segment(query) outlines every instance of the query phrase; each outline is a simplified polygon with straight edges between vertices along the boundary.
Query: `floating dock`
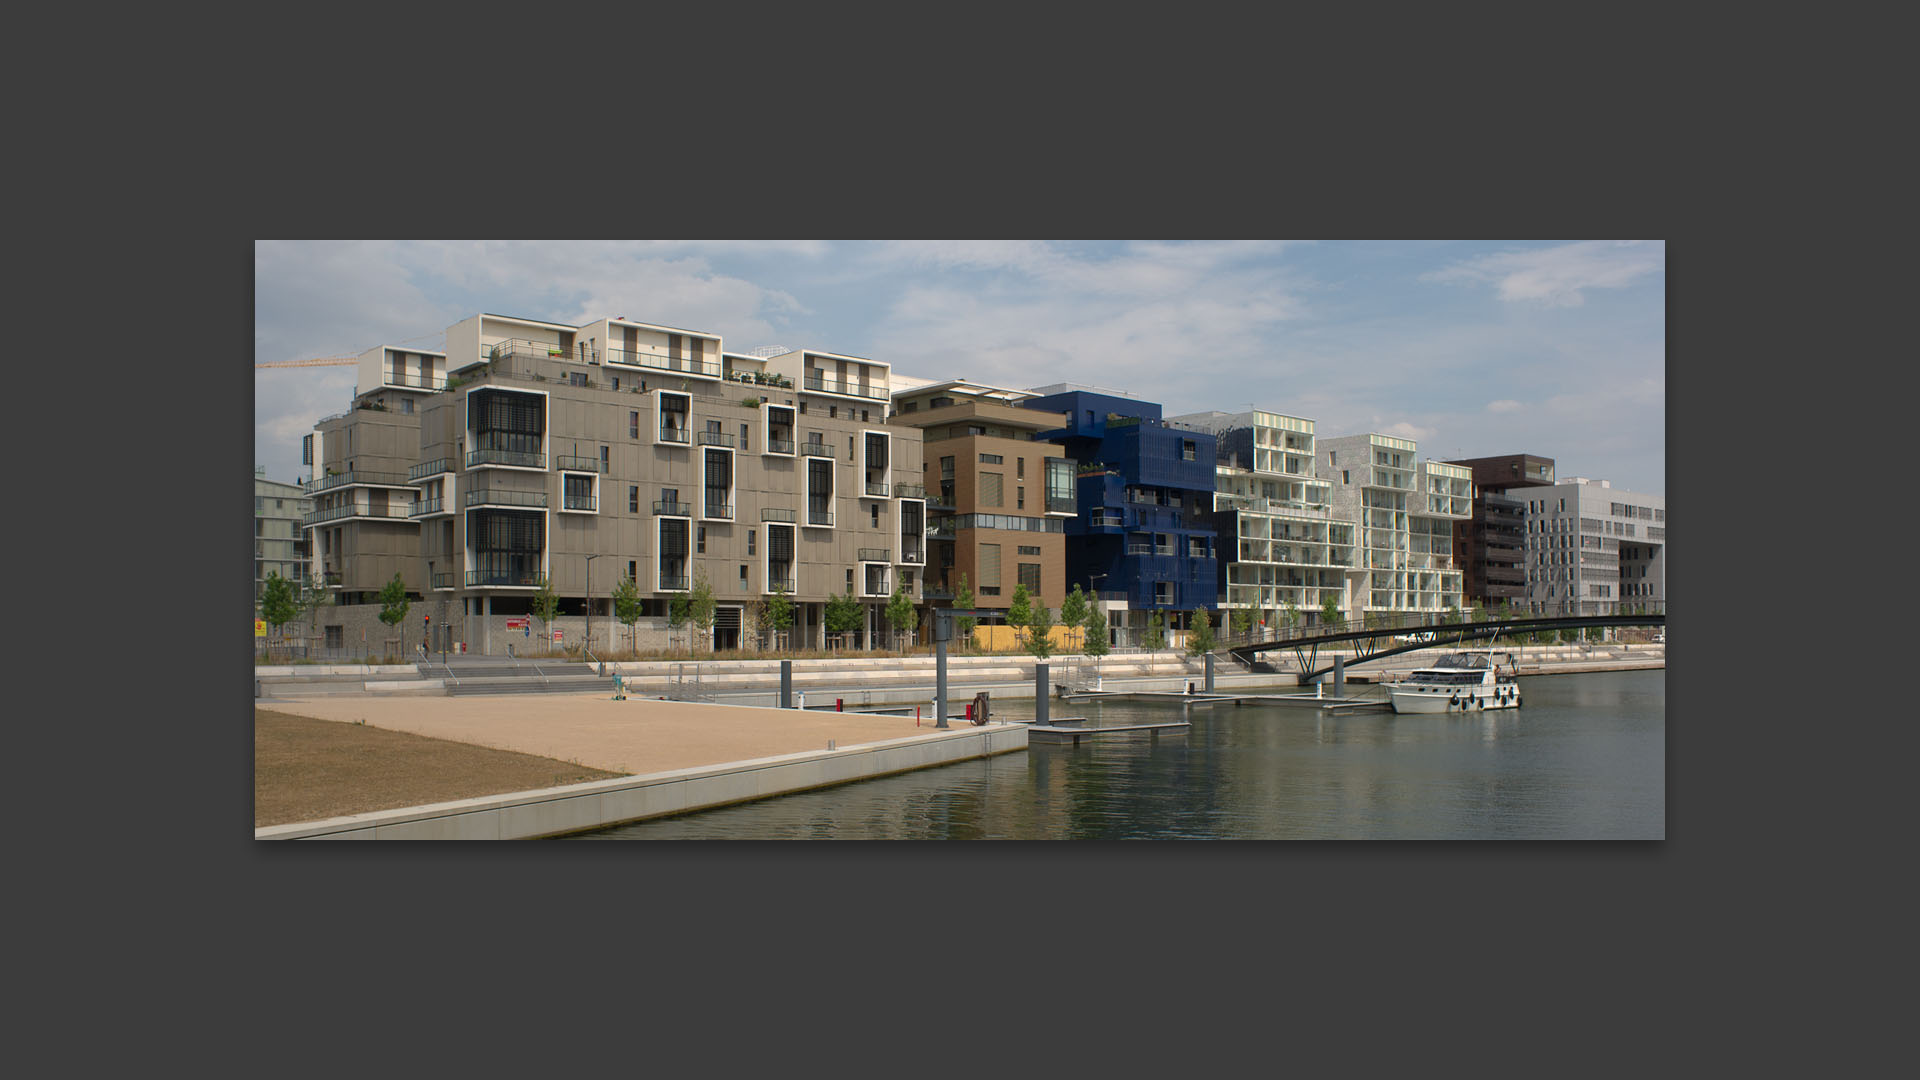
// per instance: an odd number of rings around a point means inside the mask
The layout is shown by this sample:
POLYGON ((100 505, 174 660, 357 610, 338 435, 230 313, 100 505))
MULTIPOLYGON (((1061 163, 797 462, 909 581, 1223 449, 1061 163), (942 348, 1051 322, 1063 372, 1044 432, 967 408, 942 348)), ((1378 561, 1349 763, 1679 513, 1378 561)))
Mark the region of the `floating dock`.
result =
POLYGON ((1155 739, 1162 735, 1185 735, 1190 729, 1192 723, 1185 721, 1145 724, 1084 727, 1084 718, 1055 720, 1045 725, 1034 724, 1027 726, 1029 744, 1053 743, 1077 745, 1084 739, 1145 736, 1155 739))
POLYGON ((1324 696, 1294 693, 1241 693, 1161 691, 1096 691, 1083 690, 1069 692, 1063 696, 1066 701, 1078 703, 1110 701, 1123 702, 1156 702, 1211 706, 1230 703, 1234 705, 1253 704, 1301 705, 1314 707, 1329 708, 1388 704, 1385 698, 1364 698, 1324 696))

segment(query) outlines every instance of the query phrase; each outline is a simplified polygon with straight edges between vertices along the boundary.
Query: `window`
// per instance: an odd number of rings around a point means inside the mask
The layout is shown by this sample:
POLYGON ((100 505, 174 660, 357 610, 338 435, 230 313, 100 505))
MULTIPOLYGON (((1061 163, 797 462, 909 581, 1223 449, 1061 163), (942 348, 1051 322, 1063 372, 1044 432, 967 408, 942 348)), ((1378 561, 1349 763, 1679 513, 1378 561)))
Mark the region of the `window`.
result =
POLYGON ((852 568, 847 568, 845 578, 847 592, 850 594, 853 590, 854 580, 854 572, 852 568))
POLYGON ((1016 469, 1016 479, 1024 479, 1025 475, 1024 462, 1024 457, 1016 458, 1017 471, 1016 469))
POLYGON ((404 415, 411 415, 414 411, 414 400, 410 397, 402 397, 400 400, 400 412, 404 415))
POLYGON ((575 387, 583 387, 587 385, 587 378, 585 373, 579 372, 569 372, 569 385, 575 387))
POLYGON ((833 418, 837 417, 837 406, 833 405, 829 405, 829 417, 833 418))
POLYGON ((869 410, 862 409, 860 415, 861 422, 869 422, 869 410))
POLYGON ((637 561, 630 559, 628 567, 628 578, 633 579, 637 581, 637 561))
POLYGON ((1003 473, 987 472, 979 472, 978 505, 985 507, 1004 507, 1004 498, 1003 489, 1004 477, 1003 473))
POLYGON ((744 563, 739 566, 739 581, 743 587, 747 585, 748 581, 748 568, 744 563))
POLYGON ((1040 573, 1041 565, 1034 563, 1019 563, 1018 568, 1018 582, 1027 588, 1030 594, 1036 594, 1041 590, 1040 573))
POLYGON ((611 376, 611 388, 616 391, 621 390, 621 381, 619 376, 611 376))
POLYGON ((604 444, 599 447, 601 463, 600 470, 604 474, 609 471, 610 455, 609 447, 604 444))
POLYGON ((706 528, 702 526, 697 527, 696 542, 696 553, 703 554, 706 552, 706 528))
POLYGON ((629 416, 630 438, 634 439, 638 439, 640 434, 640 413, 637 411, 630 411, 629 416))
POLYGON ((1350 475, 1348 470, 1342 470, 1341 475, 1341 481, 1343 485, 1350 484, 1350 475))
POLYGON ((1016 487, 1016 509, 1024 509, 1024 487, 1016 487))
POLYGON ((1017 553, 1020 555, 1026 555, 1037 556, 1041 554, 1041 549, 1037 546, 1030 546, 1022 545, 1017 547, 1017 553))
POLYGON ((638 514, 638 487, 630 485, 629 490, 629 512, 638 514))
POLYGON ((979 456, 979 462, 985 464, 1003 464, 1003 455, 982 453, 979 456))
POLYGON ((870 504, 871 518, 871 523, 874 528, 879 528, 879 508, 878 504, 870 504))
POLYGON ((979 585, 998 587, 1001 583, 1001 544, 981 544, 978 548, 979 585))
POLYGON ((739 447, 743 452, 750 450, 749 441, 749 434, 750 426, 747 422, 740 425, 740 443, 739 447))

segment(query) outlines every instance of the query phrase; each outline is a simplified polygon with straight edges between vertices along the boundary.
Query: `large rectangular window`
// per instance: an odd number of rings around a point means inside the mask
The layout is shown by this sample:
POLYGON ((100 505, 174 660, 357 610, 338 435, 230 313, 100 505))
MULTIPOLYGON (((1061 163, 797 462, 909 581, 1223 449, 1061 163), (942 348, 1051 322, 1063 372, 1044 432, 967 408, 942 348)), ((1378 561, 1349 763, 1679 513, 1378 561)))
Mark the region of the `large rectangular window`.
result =
POLYGON ((1038 594, 1041 588, 1040 571, 1040 564, 1032 563, 1018 563, 1018 583, 1026 587, 1030 594, 1038 594))
POLYGON ((978 506, 999 508, 1004 506, 1004 474, 991 472, 979 472, 979 491, 978 506))
POLYGON ((978 546, 979 576, 978 584, 983 586, 998 587, 1001 583, 1001 544, 982 544, 978 546))

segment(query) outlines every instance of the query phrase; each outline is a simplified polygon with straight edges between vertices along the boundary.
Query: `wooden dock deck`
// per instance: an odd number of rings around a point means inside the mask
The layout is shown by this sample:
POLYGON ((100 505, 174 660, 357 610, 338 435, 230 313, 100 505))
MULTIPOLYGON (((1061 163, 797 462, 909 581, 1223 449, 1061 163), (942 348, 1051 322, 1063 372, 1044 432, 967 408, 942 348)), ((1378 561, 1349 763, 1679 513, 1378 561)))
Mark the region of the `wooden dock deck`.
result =
POLYGON ((1325 708, 1386 703, 1386 699, 1322 696, 1312 694, 1196 692, 1191 694, 1181 691, 1079 691, 1066 694, 1065 701, 1077 703, 1106 701, 1127 702, 1159 702, 1211 706, 1230 703, 1237 706, 1247 703, 1264 704, 1297 705, 1325 708))
POLYGON ((1027 728, 1029 744, 1049 743, 1078 745, 1083 739, 1145 736, 1156 739, 1162 735, 1184 735, 1191 729, 1191 723, 1186 721, 1146 724, 1085 727, 1083 717, 1050 722, 1046 725, 1033 724, 1027 728))

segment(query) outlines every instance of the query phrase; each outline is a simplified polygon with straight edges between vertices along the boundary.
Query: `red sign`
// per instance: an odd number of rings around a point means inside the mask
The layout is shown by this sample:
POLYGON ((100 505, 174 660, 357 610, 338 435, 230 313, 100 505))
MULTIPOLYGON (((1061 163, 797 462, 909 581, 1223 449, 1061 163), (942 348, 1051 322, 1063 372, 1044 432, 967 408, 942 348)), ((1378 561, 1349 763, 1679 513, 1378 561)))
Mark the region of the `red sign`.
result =
POLYGON ((515 629, 526 629, 528 625, 528 619, 525 617, 508 617, 505 623, 506 629, 510 630, 515 629))
POLYGON ((552 639, 555 644, 559 644, 562 643, 562 631, 559 629, 555 629, 552 635, 552 639))

